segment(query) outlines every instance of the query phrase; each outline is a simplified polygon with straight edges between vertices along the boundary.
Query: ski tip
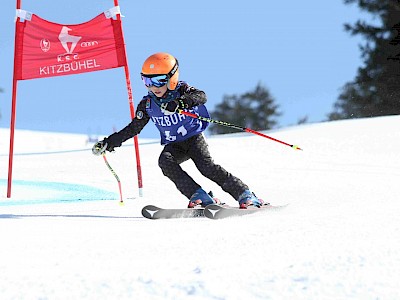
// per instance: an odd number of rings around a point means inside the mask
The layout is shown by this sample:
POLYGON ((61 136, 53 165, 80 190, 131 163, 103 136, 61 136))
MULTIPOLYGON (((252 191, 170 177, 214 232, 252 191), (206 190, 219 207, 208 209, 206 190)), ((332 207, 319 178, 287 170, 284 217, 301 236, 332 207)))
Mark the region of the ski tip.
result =
POLYGON ((150 219, 155 219, 155 214, 161 209, 157 207, 152 205, 145 205, 147 206, 143 207, 141 212, 143 217, 150 219))

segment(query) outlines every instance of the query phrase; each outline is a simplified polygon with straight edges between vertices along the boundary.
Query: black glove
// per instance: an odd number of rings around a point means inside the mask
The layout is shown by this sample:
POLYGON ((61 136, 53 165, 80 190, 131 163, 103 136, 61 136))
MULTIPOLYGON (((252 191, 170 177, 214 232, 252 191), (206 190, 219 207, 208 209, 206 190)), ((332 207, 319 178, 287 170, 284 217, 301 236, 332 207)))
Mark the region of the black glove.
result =
POLYGON ((110 152, 114 151, 114 147, 110 145, 104 140, 96 143, 92 148, 92 153, 97 156, 100 155, 104 154, 106 150, 110 152))
POLYGON ((187 101, 187 100, 183 94, 180 98, 174 100, 167 103, 164 103, 160 106, 164 113, 167 112, 171 114, 178 112, 178 111, 189 107, 187 101))

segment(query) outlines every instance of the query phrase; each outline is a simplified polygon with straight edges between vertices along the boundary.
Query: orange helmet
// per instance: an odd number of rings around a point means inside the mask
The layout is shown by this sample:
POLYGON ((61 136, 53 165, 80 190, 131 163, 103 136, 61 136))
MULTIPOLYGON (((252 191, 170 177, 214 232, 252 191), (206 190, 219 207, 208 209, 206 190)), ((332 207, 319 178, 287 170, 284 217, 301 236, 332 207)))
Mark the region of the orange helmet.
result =
POLYGON ((152 78, 155 75, 167 75, 168 79, 167 88, 170 90, 174 90, 177 86, 179 75, 179 67, 178 60, 173 56, 167 53, 160 52, 152 55, 147 58, 143 64, 142 69, 141 76, 147 76, 151 75, 152 78))

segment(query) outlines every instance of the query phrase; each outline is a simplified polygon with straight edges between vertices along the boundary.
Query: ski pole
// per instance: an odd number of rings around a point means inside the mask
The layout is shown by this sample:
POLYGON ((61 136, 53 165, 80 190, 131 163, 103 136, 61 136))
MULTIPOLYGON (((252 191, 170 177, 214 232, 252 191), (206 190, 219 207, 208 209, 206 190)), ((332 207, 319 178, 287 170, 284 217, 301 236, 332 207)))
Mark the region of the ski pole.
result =
POLYGON ((123 202, 122 191, 121 184, 120 180, 118 176, 107 161, 105 153, 102 154, 102 155, 105 162, 107 166, 112 173, 116 179, 118 183, 119 190, 120 196, 120 204, 121 204, 125 203, 123 202))
POLYGON ((244 131, 250 133, 255 134, 260 136, 282 144, 290 147, 296 150, 304 150, 299 147, 300 146, 289 144, 287 143, 269 136, 262 133, 249 128, 244 127, 233 124, 226 122, 212 119, 203 117, 183 110, 178 110, 178 112, 184 115, 194 118, 199 119, 199 120, 211 123, 228 127, 244 131))

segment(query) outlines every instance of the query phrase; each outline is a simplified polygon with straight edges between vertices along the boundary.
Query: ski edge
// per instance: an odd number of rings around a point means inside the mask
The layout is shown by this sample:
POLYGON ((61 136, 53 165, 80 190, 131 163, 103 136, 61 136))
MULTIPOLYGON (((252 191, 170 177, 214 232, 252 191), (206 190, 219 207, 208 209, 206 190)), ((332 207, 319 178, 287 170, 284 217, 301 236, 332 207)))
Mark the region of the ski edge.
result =
POLYGON ((188 218, 199 218, 204 217, 204 208, 184 208, 180 209, 170 208, 161 208, 154 205, 147 205, 142 208, 141 212, 143 217, 153 220, 160 219, 165 219, 188 218))
POLYGON ((246 215, 263 212, 274 210, 279 210, 285 208, 289 204, 279 205, 273 205, 269 204, 261 207, 262 208, 253 208, 241 209, 237 207, 232 207, 224 205, 212 204, 205 208, 204 212, 204 216, 210 219, 216 220, 217 219, 223 219, 233 217, 245 216, 246 215))

